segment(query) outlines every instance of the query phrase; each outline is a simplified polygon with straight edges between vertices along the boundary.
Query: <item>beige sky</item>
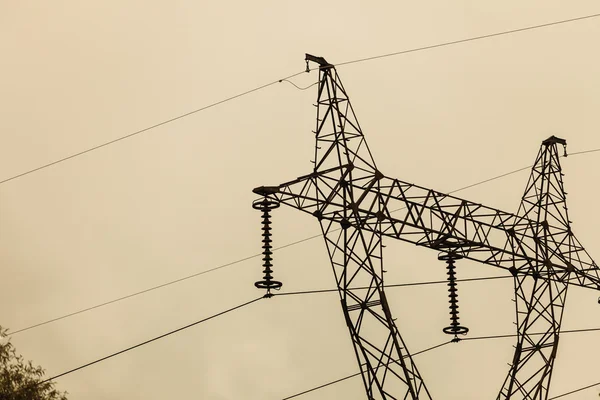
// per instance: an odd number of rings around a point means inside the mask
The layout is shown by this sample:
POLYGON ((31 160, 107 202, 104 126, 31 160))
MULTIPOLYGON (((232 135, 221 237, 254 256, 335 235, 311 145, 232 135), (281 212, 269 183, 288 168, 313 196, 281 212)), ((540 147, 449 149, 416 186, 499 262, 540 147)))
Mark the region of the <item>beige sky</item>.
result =
MULTIPOLYGON (((596 1, 533 1, 473 2, 260 1, 250 2, 134 1, 68 2, 21 1, 0 3, 0 180, 304 69, 305 51, 339 62, 600 12, 596 1)), ((283 83, 0 186, 0 324, 14 330, 260 252, 260 217, 251 207, 253 186, 283 182, 311 171, 315 90, 299 91, 283 83)), ((570 152, 600 148, 600 82, 596 40, 600 34, 600 18, 338 68, 379 168, 387 175, 445 192, 532 164, 542 140, 553 134, 567 139, 570 152)), ((358 371, 336 293, 276 298, 256 304, 60 379, 59 388, 70 391, 72 399, 110 400, 174 398, 276 400, 358 371)), ((159 290, 16 335, 12 340, 20 352, 53 375, 261 295, 252 284, 261 277, 260 260, 255 259, 159 290)), ((415 358, 435 399, 495 399, 512 357, 513 339, 459 343, 415 358)), ((412 353, 449 339, 440 330, 447 325, 447 293, 443 285, 390 290, 391 307, 412 353)), ((562 159, 573 230, 594 258, 600 257, 597 204, 600 156, 595 153, 562 159)), ((461 319, 474 336, 513 333, 512 282, 502 280, 459 284, 461 319)), ((275 275, 288 291, 332 287, 334 282, 323 240, 312 240, 275 253, 275 275)), ((556 395, 600 380, 598 333, 582 333, 562 337, 550 395, 556 395)), ((445 279, 444 266, 431 251, 388 240, 385 256, 389 283, 445 279)), ((461 197, 515 212, 528 175, 524 172, 459 193, 461 197)), ((574 287, 569 293, 563 328, 600 327, 599 293, 574 287)), ((317 221, 284 207, 273 213, 274 245, 279 246, 320 233, 317 221)), ((365 398, 359 377, 299 398, 361 400, 365 398)), ((470 262, 458 264, 459 277, 502 275, 502 271, 470 262)), ((597 387, 565 398, 574 400, 598 398, 597 387)), ((317 79, 316 72, 293 79, 301 87, 317 79)))

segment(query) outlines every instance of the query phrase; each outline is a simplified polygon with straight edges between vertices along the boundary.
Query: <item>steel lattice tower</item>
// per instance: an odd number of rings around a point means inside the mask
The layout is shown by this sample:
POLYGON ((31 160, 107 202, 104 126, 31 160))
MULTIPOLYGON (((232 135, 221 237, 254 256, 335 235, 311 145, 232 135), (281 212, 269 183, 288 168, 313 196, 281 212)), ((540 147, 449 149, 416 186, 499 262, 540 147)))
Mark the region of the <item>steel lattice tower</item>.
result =
POLYGON ((553 136, 543 142, 534 165, 517 214, 518 218, 514 231, 515 237, 521 240, 513 240, 511 245, 518 246, 527 231, 528 220, 536 221, 534 248, 530 249, 536 256, 537 261, 533 262, 525 268, 526 274, 519 274, 515 268, 509 269, 514 276, 517 329, 518 338, 511 368, 500 393, 498 399, 518 398, 531 399, 547 399, 553 364, 557 353, 561 323, 568 287, 568 275, 575 269, 574 265, 592 267, 592 273, 597 274, 597 268, 587 253, 572 233, 566 203, 566 194, 564 190, 558 145, 564 146, 566 156, 566 141, 553 136), (562 279, 545 279, 541 277, 562 275, 562 279), (567 270, 561 271, 554 266, 563 264, 567 270))
MULTIPOLYGON (((254 192, 262 196, 264 204, 286 204, 318 218, 327 247, 337 285, 343 312, 352 341, 368 399, 432 399, 392 316, 384 291, 382 241, 384 237, 398 239, 441 252, 440 259, 451 260, 465 258, 508 270, 514 275, 518 339, 512 365, 497 399, 525 399, 546 400, 558 344, 563 309, 569 284, 600 290, 600 270, 572 233, 568 218, 558 150, 559 145, 567 146, 563 139, 552 137, 543 142, 517 214, 509 213, 385 176, 377 169, 347 95, 335 68, 324 59, 306 54, 306 60, 319 64, 315 158, 312 173, 279 185, 257 187, 254 192)), ((268 262, 265 279, 256 285, 268 289, 282 285, 271 277, 270 248, 267 242, 266 255, 268 262)), ((458 326, 457 317, 447 333, 462 333, 466 328, 458 326)))

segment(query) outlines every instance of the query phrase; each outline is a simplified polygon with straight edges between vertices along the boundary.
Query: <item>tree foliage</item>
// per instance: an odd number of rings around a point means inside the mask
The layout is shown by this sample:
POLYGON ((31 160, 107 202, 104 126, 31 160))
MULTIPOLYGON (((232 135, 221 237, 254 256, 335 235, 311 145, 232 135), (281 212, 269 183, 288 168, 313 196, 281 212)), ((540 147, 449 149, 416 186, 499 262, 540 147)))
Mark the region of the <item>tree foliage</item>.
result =
POLYGON ((13 345, 7 337, 6 330, 0 326, 0 400, 67 400, 66 396, 66 392, 59 392, 54 387, 54 383, 50 381, 44 383, 44 370, 39 366, 34 366, 31 361, 25 361, 22 356, 18 355, 13 345))

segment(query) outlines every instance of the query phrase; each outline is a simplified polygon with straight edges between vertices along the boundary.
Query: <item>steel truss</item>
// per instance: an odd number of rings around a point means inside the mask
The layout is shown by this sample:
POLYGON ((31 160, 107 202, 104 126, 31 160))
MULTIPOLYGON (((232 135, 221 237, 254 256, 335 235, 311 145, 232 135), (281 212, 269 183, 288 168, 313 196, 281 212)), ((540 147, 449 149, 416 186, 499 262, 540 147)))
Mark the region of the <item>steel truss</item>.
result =
POLYGON ((390 237, 443 252, 457 258, 465 258, 508 270, 514 275, 518 339, 510 370, 497 399, 525 399, 546 400, 557 349, 563 309, 569 284, 600 290, 600 269, 573 235, 568 218, 558 150, 558 145, 567 146, 563 139, 552 137, 543 142, 518 212, 513 214, 385 176, 378 170, 336 69, 323 58, 307 55, 305 59, 319 64, 315 158, 313 173, 276 186, 260 186, 253 191, 269 201, 279 202, 310 214, 319 220, 331 261, 346 322, 352 341, 368 399, 432 399, 392 316, 384 291, 382 245, 383 237, 390 237), (367 290, 352 289, 367 285, 367 290))

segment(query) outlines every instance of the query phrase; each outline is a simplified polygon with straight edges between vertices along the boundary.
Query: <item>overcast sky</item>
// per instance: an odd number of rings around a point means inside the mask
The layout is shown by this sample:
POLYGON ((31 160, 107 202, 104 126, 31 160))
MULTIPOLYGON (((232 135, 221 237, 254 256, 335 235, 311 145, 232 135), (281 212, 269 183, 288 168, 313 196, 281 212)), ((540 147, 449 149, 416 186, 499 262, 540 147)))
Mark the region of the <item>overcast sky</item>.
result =
MULTIPOLYGON (((598 2, 545 0, 489 2, 245 1, 59 1, 0 1, 0 180, 303 70, 306 51, 335 63, 600 12, 598 2)), ((0 185, 0 325, 14 330, 259 253, 260 249, 260 213, 252 209, 252 187, 275 184, 312 172, 315 87, 303 92, 284 82, 82 156, 0 185)), ((567 139, 569 152, 600 148, 600 59, 597 53, 600 24, 599 18, 340 67, 340 74, 379 167, 386 175, 442 191, 449 191, 532 164, 542 140, 553 134, 567 139)), ((98 400, 170 398, 276 400, 359 371, 336 293, 274 298, 262 301, 60 379, 58 387, 71 393, 70 398, 98 400)), ((261 295, 252 284, 261 277, 260 259, 256 258, 174 285, 15 335, 12 340, 24 357, 44 366, 49 377, 261 295)), ((502 384, 512 357, 514 338, 452 344, 414 358, 435 399, 494 399, 502 384)), ((440 331, 449 323, 445 285, 389 289, 392 311, 412 353, 450 339, 440 331)), ((600 152, 562 159, 571 220, 575 234, 596 260, 600 257, 598 195, 600 152)), ((509 279, 459 284, 460 317, 473 336, 515 333, 512 283, 509 279)), ((334 280, 323 240, 318 238, 275 252, 275 277, 284 282, 284 291, 333 288, 334 280)), ((599 381, 600 332, 563 335, 551 387, 551 396, 599 381)), ((434 251, 388 240, 384 260, 389 284, 445 279, 445 269, 434 251)), ((460 192, 458 196, 515 213, 528 176, 526 171, 460 192)), ((570 289, 562 328, 600 327, 599 292, 577 288, 570 289)), ((320 233, 316 219, 282 207, 273 213, 274 246, 281 246, 320 233)), ((299 398, 364 400, 360 378, 354 378, 299 398)), ((504 275, 505 271, 463 260, 456 269, 459 278, 504 275)), ((317 71, 292 79, 301 88, 317 81, 317 71)), ((597 399, 598 387, 565 398, 572 400, 597 399)))

